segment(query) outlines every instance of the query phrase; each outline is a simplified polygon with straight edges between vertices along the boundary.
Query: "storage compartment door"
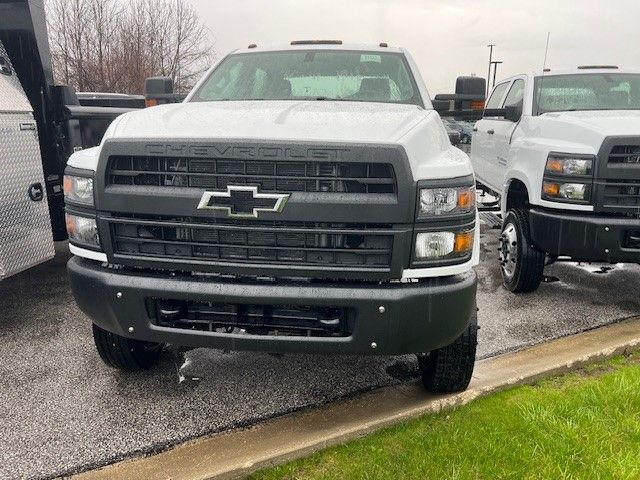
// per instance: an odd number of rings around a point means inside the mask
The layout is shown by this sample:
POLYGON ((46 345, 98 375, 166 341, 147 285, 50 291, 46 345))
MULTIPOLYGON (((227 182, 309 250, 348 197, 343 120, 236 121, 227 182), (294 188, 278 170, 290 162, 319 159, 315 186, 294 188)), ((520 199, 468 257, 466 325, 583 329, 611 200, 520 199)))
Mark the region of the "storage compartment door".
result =
POLYGON ((35 120, 31 113, 9 113, 0 111, 0 280, 50 259, 54 256, 54 248, 39 145, 35 120))

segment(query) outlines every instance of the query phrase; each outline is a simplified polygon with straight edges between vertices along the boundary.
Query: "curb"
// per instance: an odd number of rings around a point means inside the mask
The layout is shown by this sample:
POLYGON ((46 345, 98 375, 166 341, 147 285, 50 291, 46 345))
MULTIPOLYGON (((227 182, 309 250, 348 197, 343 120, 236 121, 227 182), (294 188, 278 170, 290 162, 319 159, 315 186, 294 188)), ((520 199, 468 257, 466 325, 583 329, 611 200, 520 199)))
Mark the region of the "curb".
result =
POLYGON ((116 478, 190 480, 239 478, 261 469, 308 455, 323 448, 357 438, 394 424, 465 403, 482 396, 520 384, 535 382, 539 378, 564 373, 591 363, 601 361, 627 351, 640 350, 640 318, 633 318, 614 324, 477 362, 471 385, 467 391, 447 396, 429 396, 417 382, 379 389, 348 400, 339 401, 320 407, 282 416, 243 430, 236 430, 190 441, 156 455, 128 460, 74 476, 78 480, 99 480, 116 478))

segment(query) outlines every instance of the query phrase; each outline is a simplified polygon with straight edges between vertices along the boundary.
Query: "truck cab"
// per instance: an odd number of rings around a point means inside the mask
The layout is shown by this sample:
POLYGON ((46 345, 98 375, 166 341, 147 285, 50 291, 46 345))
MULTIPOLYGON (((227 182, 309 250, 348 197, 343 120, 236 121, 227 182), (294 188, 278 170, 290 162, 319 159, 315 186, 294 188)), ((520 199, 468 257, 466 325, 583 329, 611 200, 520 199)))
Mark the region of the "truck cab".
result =
POLYGON ((231 53, 210 69, 181 104, 162 105, 122 115, 112 123, 99 146, 75 153, 69 160, 65 178, 67 224, 73 257, 67 266, 77 304, 92 319, 95 345, 103 361, 113 367, 128 371, 154 365, 164 345, 291 353, 360 354, 416 354, 425 386, 434 393, 461 390, 469 384, 475 360, 477 321, 475 297, 479 242, 473 170, 467 155, 452 146, 411 56, 405 50, 385 45, 344 45, 338 41, 305 41, 271 47, 250 46, 231 53))
POLYGON ((534 291, 541 284, 545 263, 561 260, 616 263, 640 263, 640 74, 606 66, 587 67, 571 71, 516 75, 497 84, 487 102, 484 117, 476 123, 471 149, 471 158, 480 186, 500 195, 503 218, 500 257, 504 285, 513 292, 534 291))

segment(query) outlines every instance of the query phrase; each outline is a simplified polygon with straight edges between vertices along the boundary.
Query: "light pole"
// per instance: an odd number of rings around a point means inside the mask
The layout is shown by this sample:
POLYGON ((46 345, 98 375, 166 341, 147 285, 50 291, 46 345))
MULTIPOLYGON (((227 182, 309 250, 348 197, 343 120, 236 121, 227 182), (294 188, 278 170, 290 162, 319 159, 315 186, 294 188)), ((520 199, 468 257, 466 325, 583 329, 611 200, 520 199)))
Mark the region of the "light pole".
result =
POLYGON ((497 70, 497 66, 502 63, 504 63, 501 61, 494 61, 490 63, 494 65, 492 88, 495 87, 496 77, 497 70))
POLYGON ((488 98, 489 92, 489 85, 491 77, 491 76, 492 54, 494 45, 496 44, 490 44, 486 46, 490 48, 489 63, 488 71, 486 89, 486 95, 488 98))

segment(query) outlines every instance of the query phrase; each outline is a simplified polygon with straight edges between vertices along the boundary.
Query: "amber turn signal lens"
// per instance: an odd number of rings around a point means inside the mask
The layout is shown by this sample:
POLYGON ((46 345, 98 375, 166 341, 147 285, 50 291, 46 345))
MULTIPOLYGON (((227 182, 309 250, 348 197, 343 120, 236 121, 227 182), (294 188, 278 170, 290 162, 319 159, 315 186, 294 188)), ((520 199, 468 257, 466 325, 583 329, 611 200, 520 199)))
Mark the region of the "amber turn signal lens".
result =
POLYGON ((546 170, 549 171, 561 173, 565 172, 564 171, 564 161, 560 159, 549 158, 546 165, 546 170))
POLYGON ((150 107, 157 106, 159 105, 159 101, 156 99, 146 99, 145 102, 145 107, 150 107))
POLYGON ((465 210, 470 210, 474 203, 475 197, 471 190, 463 190, 458 193, 458 208, 465 210))
POLYGON ((472 111, 473 110, 484 110, 485 108, 485 101, 479 100, 475 100, 477 101, 471 101, 470 106, 472 111))
POLYGON ((73 236, 76 234, 77 228, 76 221, 76 217, 74 216, 69 215, 65 215, 66 224, 66 228, 69 235, 69 236, 73 236))
POLYGON ((64 176, 63 183, 63 190, 65 195, 68 196, 72 193, 73 189, 73 178, 69 176, 64 176))
POLYGON ((455 237, 454 250, 457 254, 468 252, 473 249, 474 237, 474 231, 469 231, 465 232, 456 233, 455 237))
POLYGON ((560 195, 560 185, 556 183, 547 182, 543 182, 543 191, 547 196, 552 197, 559 197, 560 195))

